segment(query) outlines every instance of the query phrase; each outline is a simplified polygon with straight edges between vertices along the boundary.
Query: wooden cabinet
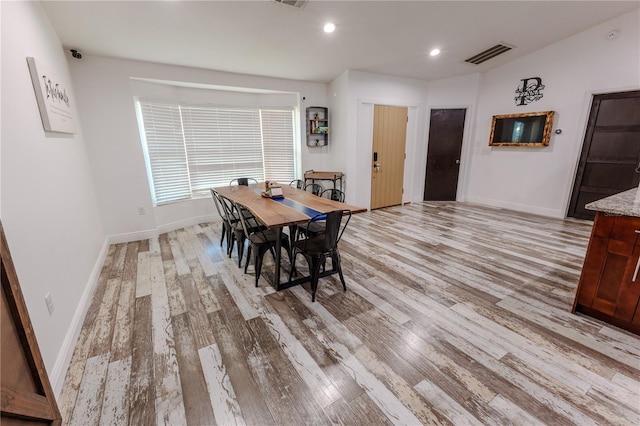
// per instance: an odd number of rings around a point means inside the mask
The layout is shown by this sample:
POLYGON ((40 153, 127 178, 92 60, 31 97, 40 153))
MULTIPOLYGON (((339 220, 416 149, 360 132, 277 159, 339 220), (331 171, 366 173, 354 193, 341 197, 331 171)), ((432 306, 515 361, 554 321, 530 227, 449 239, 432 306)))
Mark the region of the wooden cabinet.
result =
POLYGON ((582 312, 638 334, 640 334, 640 309, 638 305, 640 297, 640 217, 612 216, 598 211, 596 216, 574 304, 573 311, 582 312))
POLYGON ((307 138, 307 146, 325 146, 328 144, 329 126, 328 108, 324 107, 306 107, 306 114, 307 138))

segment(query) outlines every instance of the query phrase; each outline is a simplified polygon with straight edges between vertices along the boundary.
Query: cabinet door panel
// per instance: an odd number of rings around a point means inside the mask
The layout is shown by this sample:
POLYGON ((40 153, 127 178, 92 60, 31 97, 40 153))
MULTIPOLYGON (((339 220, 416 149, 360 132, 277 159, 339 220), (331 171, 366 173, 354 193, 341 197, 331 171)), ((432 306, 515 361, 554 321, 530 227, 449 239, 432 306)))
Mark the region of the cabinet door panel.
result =
POLYGON ((640 334, 640 306, 637 306, 632 322, 632 327, 636 330, 638 330, 634 332, 637 334, 640 334))
POLYGON ((614 240, 635 243, 637 239, 638 235, 639 234, 634 231, 639 230, 640 232, 640 218, 626 217, 617 217, 614 224, 611 234, 610 238, 614 240))
POLYGON ((631 322, 634 318, 640 296, 640 269, 634 281, 634 275, 636 275, 636 269, 640 262, 640 245, 636 245, 633 254, 629 260, 625 276, 616 299, 616 308, 614 316, 624 321, 631 322))
POLYGON ((605 238, 609 238, 616 218, 616 216, 612 216, 597 212, 592 232, 593 236, 601 237, 605 238))
MULTIPOLYGON (((600 280, 591 307, 599 311, 608 315, 614 315, 616 308, 616 303, 625 275, 627 267, 633 247, 628 250, 628 255, 625 254, 623 250, 609 251, 607 253, 600 280)), ((615 249, 619 249, 620 242, 610 241, 609 248, 613 245, 615 249)))
POLYGON ((582 271, 579 286, 577 297, 577 304, 588 307, 591 307, 600 279, 603 266, 606 256, 607 247, 609 239, 599 237, 594 234, 591 238, 582 271))

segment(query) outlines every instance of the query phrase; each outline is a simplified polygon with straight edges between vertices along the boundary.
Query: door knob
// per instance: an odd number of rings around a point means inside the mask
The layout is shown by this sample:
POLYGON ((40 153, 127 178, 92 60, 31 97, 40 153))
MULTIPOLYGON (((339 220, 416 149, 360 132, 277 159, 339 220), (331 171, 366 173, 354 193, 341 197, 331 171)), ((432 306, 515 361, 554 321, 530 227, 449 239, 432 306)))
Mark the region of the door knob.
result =
POLYGON ((455 162, 455 164, 459 165, 460 164, 460 160, 458 159, 456 159, 455 162))
POLYGON ((379 163, 375 163, 374 162, 373 167, 376 171, 379 171, 381 167, 381 164, 379 163))

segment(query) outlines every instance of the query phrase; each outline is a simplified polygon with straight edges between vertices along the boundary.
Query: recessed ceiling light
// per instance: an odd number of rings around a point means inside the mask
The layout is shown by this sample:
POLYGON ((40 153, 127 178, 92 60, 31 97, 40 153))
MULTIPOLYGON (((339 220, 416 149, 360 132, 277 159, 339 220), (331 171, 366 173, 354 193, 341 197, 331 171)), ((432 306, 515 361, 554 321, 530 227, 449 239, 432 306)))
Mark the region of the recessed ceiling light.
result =
POLYGON ((324 25, 324 32, 329 33, 330 33, 334 32, 336 27, 334 23, 329 22, 324 25))
POLYGON ((440 49, 436 48, 430 51, 430 56, 436 56, 440 54, 440 49))

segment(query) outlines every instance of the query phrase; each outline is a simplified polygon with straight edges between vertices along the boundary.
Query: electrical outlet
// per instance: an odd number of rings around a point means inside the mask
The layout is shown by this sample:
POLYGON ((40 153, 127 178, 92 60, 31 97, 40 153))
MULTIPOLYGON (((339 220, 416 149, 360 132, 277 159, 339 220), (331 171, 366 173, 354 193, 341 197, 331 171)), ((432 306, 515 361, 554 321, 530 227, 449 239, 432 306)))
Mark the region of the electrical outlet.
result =
POLYGON ((52 297, 50 293, 46 293, 48 294, 45 297, 45 302, 47 306, 48 311, 50 316, 52 316, 54 311, 54 305, 52 297))
POLYGON ((138 210, 138 214, 141 215, 145 215, 146 213, 145 208, 143 207, 139 207, 138 210))

